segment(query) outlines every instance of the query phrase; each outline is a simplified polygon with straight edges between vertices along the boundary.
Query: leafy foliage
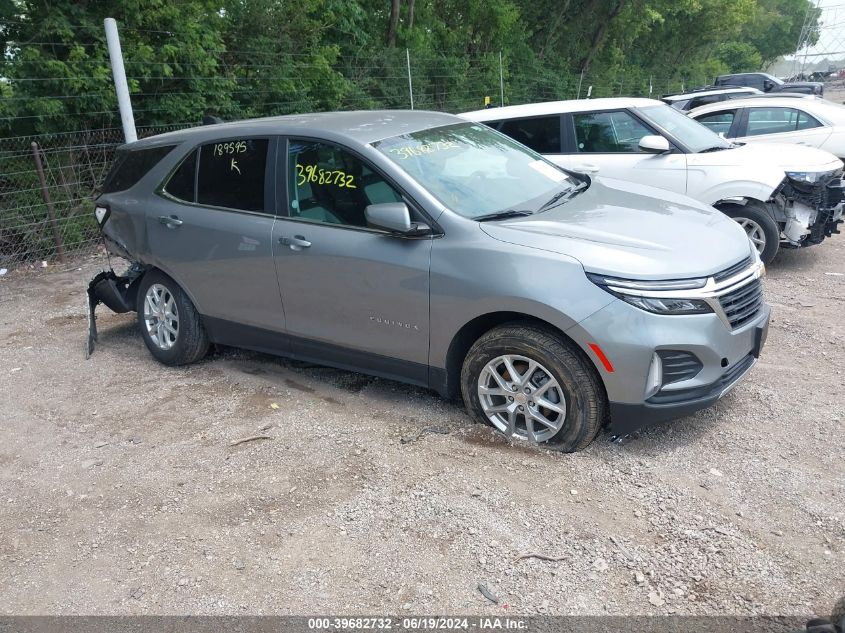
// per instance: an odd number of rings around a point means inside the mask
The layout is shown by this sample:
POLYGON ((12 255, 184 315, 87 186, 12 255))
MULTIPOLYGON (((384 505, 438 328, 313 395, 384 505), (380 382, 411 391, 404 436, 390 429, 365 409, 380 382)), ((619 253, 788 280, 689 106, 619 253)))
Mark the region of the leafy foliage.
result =
POLYGON ((508 102, 577 96, 581 82, 593 86, 593 96, 648 92, 657 77, 660 92, 673 83, 708 83, 719 72, 752 70, 796 48, 808 10, 813 25, 819 18, 808 0, 353 0, 128 0, 0 0, 0 34, 6 53, 0 65, 0 135, 9 136, 117 126, 118 122, 108 54, 103 33, 103 18, 118 19, 137 125, 159 125, 198 121, 205 113, 230 118, 341 108, 408 107, 406 48, 410 51, 416 107, 450 109, 479 106, 483 95, 499 95, 499 54, 508 102))

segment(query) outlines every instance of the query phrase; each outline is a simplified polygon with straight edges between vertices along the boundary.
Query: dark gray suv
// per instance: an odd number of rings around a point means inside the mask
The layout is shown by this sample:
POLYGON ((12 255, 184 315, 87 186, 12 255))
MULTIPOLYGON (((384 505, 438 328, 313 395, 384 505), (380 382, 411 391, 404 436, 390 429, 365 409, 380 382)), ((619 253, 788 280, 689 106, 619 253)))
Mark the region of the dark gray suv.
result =
POLYGON ((136 310, 143 339, 154 357, 174 366, 200 360, 214 342, 351 369, 429 387, 448 397, 462 396, 470 413, 511 437, 551 444, 568 452, 586 447, 606 423, 615 434, 707 407, 731 389, 753 366, 765 339, 769 310, 762 298, 762 264, 741 227, 710 207, 670 192, 563 171, 534 152, 488 127, 441 113, 388 111, 300 115, 201 127, 150 138, 123 147, 97 201, 96 214, 110 251, 132 262, 125 274, 104 271, 89 284, 90 350, 96 337, 94 310, 100 301, 117 312, 136 310))

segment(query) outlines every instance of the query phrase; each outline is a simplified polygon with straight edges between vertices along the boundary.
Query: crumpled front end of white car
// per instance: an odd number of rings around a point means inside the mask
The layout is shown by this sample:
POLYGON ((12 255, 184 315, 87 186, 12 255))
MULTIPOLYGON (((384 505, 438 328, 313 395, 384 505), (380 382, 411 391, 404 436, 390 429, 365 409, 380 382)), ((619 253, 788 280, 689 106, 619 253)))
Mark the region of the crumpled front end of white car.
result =
POLYGON ((777 188, 769 202, 774 208, 775 216, 781 226, 782 235, 786 245, 794 248, 810 246, 821 243, 825 238, 839 232, 838 227, 843 221, 843 208, 845 208, 845 180, 843 180, 843 168, 824 172, 788 172, 781 185, 777 188))

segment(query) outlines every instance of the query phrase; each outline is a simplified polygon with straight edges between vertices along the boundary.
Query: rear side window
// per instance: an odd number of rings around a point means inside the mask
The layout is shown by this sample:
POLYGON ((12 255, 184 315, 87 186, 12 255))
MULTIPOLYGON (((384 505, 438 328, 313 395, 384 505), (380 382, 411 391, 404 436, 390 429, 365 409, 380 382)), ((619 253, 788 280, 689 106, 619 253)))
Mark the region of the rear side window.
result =
POLYGON ((694 98, 691 101, 689 109, 693 109, 701 106, 719 102, 723 100, 723 97, 720 95, 708 95, 694 98))
POLYGON ((103 184, 102 193, 108 193, 126 190, 133 186, 174 149, 175 145, 170 145, 138 150, 127 149, 122 151, 103 184))
POLYGON ((200 149, 196 200, 198 204, 248 211, 265 211, 265 181, 268 146, 268 139, 235 139, 203 145, 200 149))
POLYGON ((197 151, 193 150, 183 161, 179 167, 173 174, 165 186, 164 189, 168 194, 180 200, 193 203, 196 199, 195 194, 195 187, 197 156, 197 151))
POLYGON ((498 130, 539 153, 546 154, 561 153, 561 125, 559 116, 505 120, 498 130))

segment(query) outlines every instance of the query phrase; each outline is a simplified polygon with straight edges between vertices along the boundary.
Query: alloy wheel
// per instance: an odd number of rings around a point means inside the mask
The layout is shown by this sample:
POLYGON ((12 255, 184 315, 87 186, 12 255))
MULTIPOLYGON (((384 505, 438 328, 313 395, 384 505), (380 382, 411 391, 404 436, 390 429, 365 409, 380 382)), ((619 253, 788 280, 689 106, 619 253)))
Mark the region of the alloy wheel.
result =
POLYGON ((744 217, 734 217, 733 219, 743 228, 759 254, 762 254, 766 246, 766 238, 762 226, 755 221, 744 217))
POLYGON ((164 286, 160 284, 152 284, 146 292, 144 302, 144 321, 148 335, 155 345, 162 350, 170 350, 177 341, 179 321, 178 311, 173 294, 164 286))
POLYGON ((495 427, 509 437, 536 442, 543 442, 555 436, 561 430, 566 418, 566 401, 563 390, 550 371, 536 361, 522 355, 502 355, 490 361, 480 373, 477 387, 479 400, 486 416, 495 427))

